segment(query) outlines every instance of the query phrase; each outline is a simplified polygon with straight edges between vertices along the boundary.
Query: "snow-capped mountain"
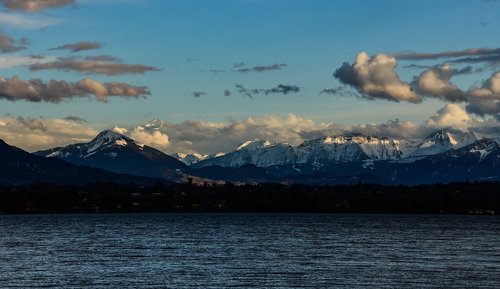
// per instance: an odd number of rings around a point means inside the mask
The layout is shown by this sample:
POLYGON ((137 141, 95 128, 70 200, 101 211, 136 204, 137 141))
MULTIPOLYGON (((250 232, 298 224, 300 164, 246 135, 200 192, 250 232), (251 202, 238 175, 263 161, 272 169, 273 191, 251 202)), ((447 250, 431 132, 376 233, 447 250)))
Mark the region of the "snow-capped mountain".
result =
POLYGON ((189 166, 206 159, 212 157, 214 156, 203 154, 196 153, 190 154, 180 153, 176 153, 171 155, 173 157, 189 166))
POLYGON ((15 147, 11 146, 0 140, 0 185, 24 185, 39 182, 45 182, 59 184, 86 184, 91 182, 102 181, 122 183, 136 182, 137 183, 153 183, 158 181, 158 179, 154 179, 108 172, 101 169, 75 165, 56 158, 46 158, 34 155, 15 147))
POLYGON ((479 134, 469 131, 465 131, 446 129, 442 129, 434 132, 424 139, 417 145, 413 149, 409 156, 423 156, 439 154, 449 150, 463 147, 472 143, 482 138, 479 134))
POLYGON ((298 163, 310 163, 323 164, 335 162, 347 162, 360 161, 369 159, 376 160, 397 160, 401 158, 402 153, 400 149, 399 141, 386 138, 379 138, 374 136, 352 135, 342 135, 344 136, 328 137, 305 142, 297 147, 296 152, 298 156, 298 163))
POLYGON ((87 143, 72 144, 65 147, 36 152, 37 155, 50 158, 58 158, 75 164, 84 165, 101 168, 107 170, 122 173, 127 173, 144 176, 174 178, 179 174, 175 171, 187 168, 185 164, 151 147, 137 143, 132 139, 116 132, 111 130, 105 130, 97 135, 94 139, 87 143))
POLYGON ((195 167, 213 166, 230 167, 236 168, 247 164, 263 167, 291 164, 311 164, 317 166, 323 166, 338 163, 342 163, 366 161, 382 161, 387 160, 391 161, 412 162, 421 157, 439 154, 449 150, 463 147, 483 138, 479 134, 469 131, 463 131, 447 129, 442 129, 431 134, 423 140, 401 140, 384 137, 370 136, 355 134, 326 137, 306 141, 296 147, 289 144, 272 143, 264 140, 247 141, 236 147, 234 151, 223 156, 203 159, 192 163, 195 167))
POLYGON ((255 141, 247 141, 237 146, 233 152, 220 156, 207 159, 195 164, 195 167, 213 166, 215 165, 225 167, 231 167, 235 168, 250 164, 261 167, 295 163, 297 159, 294 149, 294 147, 288 144, 272 144, 271 142, 263 140, 257 140, 255 141))
POLYGON ((323 165, 338 162, 347 162, 360 161, 369 159, 376 160, 397 160, 401 158, 402 153, 399 147, 399 141, 386 138, 379 138, 371 136, 353 135, 345 135, 334 137, 328 137, 307 141, 298 146, 294 146, 284 143, 273 144, 268 141, 247 141, 237 147, 234 151, 223 156, 201 161, 195 167, 211 166, 216 165, 224 167, 238 167, 248 164, 263 167, 290 164, 299 164, 308 163, 318 165, 323 165))

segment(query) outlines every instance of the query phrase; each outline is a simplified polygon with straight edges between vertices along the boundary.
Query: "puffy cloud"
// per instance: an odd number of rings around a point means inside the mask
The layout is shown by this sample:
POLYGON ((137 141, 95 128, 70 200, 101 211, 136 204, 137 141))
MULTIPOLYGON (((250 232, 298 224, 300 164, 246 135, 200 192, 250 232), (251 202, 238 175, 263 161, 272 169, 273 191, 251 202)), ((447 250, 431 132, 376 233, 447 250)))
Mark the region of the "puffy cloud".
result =
POLYGON ((6 34, 2 31, 0 31, 0 52, 4 53, 13 52, 21 50, 26 49, 26 47, 23 42, 27 42, 25 41, 21 41, 20 45, 16 46, 15 40, 8 35, 6 34))
POLYGON ((0 0, 0 4, 9 9, 14 10, 26 11, 30 12, 34 12, 45 9, 53 8, 57 8, 67 6, 75 3, 75 0, 0 0))
POLYGON ((450 127, 454 128, 463 129, 468 128, 471 124, 471 119, 469 115, 460 105, 456 104, 447 104, 444 108, 440 109, 435 115, 431 117, 426 121, 426 125, 433 127, 450 127))
POLYGON ((252 71, 256 72, 260 72, 276 70, 281 70, 282 68, 287 66, 287 64, 279 63, 271 64, 273 65, 256 66, 249 68, 247 68, 243 67, 245 63, 237 63, 233 65, 233 68, 236 68, 236 72, 246 73, 252 71))
POLYGON ((489 78, 484 82, 482 86, 477 88, 473 88, 468 91, 468 98, 469 102, 466 108, 469 112, 477 114, 482 116, 487 115, 498 115, 500 112, 500 72, 496 72, 489 78))
POLYGON ((167 149, 170 143, 168 135, 158 130, 145 130, 145 128, 141 126, 138 126, 131 131, 129 135, 133 139, 140 143, 160 149, 167 149))
POLYGON ((129 131, 126 128, 116 127, 115 128, 114 126, 113 131, 124 135, 129 131))
POLYGON ((395 70, 397 63, 396 59, 383 54, 379 54, 373 57, 369 57, 367 53, 361 51, 357 56, 354 64, 345 63, 335 71, 334 76, 343 83, 351 86, 364 96, 371 99, 380 98, 398 102, 403 101, 414 103, 418 103, 422 101, 421 97, 415 93, 408 83, 401 81, 395 70))
POLYGON ((125 74, 142 74, 149 71, 157 71, 161 70, 158 68, 141 64, 127 64, 116 62, 112 62, 109 58, 105 60, 85 60, 81 61, 73 58, 61 58, 56 61, 42 63, 38 63, 30 65, 30 70, 33 71, 52 69, 67 71, 87 72, 101 74, 109 76, 125 74))
POLYGON ((94 96, 98 101, 107 102, 109 96, 116 96, 130 98, 137 98, 151 94, 146 86, 133 86, 125 83, 115 82, 110 82, 104 83, 94 80, 88 78, 74 83, 71 82, 52 80, 46 83, 39 79, 33 79, 25 81, 15 77, 8 79, 0 77, 0 99, 5 99, 11 101, 25 100, 31 102, 51 102, 56 103, 78 97, 85 97, 94 96))
POLYGON ((84 124, 62 119, 36 119, 20 117, 5 116, 0 118, 0 138, 13 145, 29 151, 35 151, 55 147, 63 146, 74 143, 87 142, 96 136, 98 132, 84 124), (44 126, 39 126, 41 122, 44 126))
POLYGON ((450 65, 445 64, 440 66, 436 66, 428 69, 421 73, 419 77, 415 80, 414 84, 418 93, 434 97, 453 102, 458 102, 465 101, 466 99, 465 93, 449 81, 454 74, 461 73, 459 71, 452 69, 450 65))
POLYGON ((80 41, 80 42, 68 44, 63 45, 58 47, 52 48, 49 50, 68 50, 72 52, 77 52, 81 51, 98 49, 102 48, 102 44, 98 43, 99 42, 85 41, 80 41))

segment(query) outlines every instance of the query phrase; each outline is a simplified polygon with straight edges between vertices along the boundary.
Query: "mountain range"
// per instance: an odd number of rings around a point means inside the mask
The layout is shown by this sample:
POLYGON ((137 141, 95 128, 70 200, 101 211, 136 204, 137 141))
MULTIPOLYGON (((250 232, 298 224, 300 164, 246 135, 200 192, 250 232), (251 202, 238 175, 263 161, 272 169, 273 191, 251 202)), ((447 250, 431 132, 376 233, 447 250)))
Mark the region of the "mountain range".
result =
MULTIPOLYGON (((38 163, 43 160, 52 161, 49 166, 58 172, 67 170, 56 167, 64 168, 73 165, 89 170, 98 169, 114 173, 166 179, 170 181, 181 182, 191 178, 211 180, 252 183, 272 182, 318 184, 333 184, 359 182, 365 182, 387 184, 418 184, 473 180, 500 180, 500 152, 498 144, 494 139, 485 137, 475 132, 446 129, 441 129, 420 140, 409 140, 354 134, 331 136, 308 140, 298 145, 260 140, 245 141, 231 152, 224 154, 211 155, 178 153, 170 156, 152 147, 141 144, 130 138, 111 130, 104 130, 88 143, 81 143, 35 152, 33 156, 23 151, 21 158, 33 157, 38 163)), ((28 174, 40 174, 40 170, 33 169, 28 174)), ((5 174, 3 180, 14 177, 11 175, 5 174)), ((8 158, 15 158, 15 153, 8 158)))

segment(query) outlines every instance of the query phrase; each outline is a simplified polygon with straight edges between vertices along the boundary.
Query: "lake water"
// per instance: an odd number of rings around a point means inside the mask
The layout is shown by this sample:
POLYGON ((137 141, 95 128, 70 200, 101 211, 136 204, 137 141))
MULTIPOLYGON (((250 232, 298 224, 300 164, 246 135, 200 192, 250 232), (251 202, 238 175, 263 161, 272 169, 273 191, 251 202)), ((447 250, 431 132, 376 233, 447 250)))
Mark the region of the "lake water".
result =
POLYGON ((0 216, 0 288, 212 288, 429 288, 500 288, 500 218, 492 216, 355 215, 203 214, 130 214, 126 215, 50 215, 0 216))

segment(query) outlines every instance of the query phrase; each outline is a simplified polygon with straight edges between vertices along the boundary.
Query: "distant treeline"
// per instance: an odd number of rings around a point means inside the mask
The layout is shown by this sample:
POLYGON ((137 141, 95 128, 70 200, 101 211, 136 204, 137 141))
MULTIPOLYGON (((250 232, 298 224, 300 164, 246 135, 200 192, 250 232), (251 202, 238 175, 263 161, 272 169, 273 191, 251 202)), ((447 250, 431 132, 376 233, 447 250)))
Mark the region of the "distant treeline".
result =
POLYGON ((142 186, 131 184, 127 185, 112 183, 94 183, 83 186, 64 186, 42 183, 26 186, 0 187, 0 213, 8 214, 31 213, 66 213, 99 212, 115 213, 126 212, 307 212, 330 213, 393 213, 470 214, 500 214, 500 182, 462 182, 458 183, 412 186, 387 186, 371 184, 353 184, 349 185, 321 186, 266 184, 236 186, 232 184, 195 186, 191 184, 171 185, 160 183, 148 186, 142 186))

